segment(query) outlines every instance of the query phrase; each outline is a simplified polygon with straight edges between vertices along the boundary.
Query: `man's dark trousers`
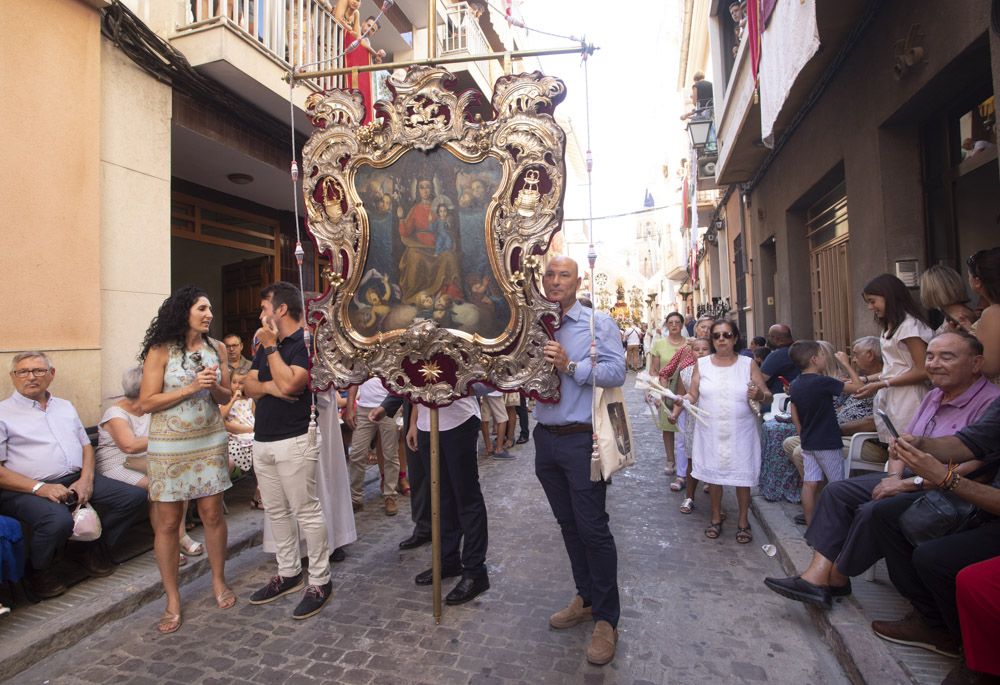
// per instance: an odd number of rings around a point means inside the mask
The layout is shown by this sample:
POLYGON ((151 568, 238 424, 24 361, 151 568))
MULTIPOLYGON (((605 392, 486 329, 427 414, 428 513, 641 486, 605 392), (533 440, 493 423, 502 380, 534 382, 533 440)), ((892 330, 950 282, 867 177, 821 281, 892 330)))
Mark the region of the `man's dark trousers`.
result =
POLYGON ((523 438, 527 440, 529 436, 529 420, 527 408, 527 401, 525 396, 521 395, 519 404, 516 409, 516 414, 518 418, 519 428, 519 437, 523 438))
MULTIPOLYGON (((477 457, 477 448, 480 420, 473 416, 460 425, 439 433, 440 459, 441 559, 443 569, 461 566, 463 577, 478 578, 487 574, 485 561, 488 542, 488 525, 486 508, 479 481, 477 457)), ((418 430, 418 452, 426 474, 430 474, 430 433, 418 430)))
MULTIPOLYGON (((956 597, 956 579, 959 571, 967 566, 1000 555, 1000 519, 995 519, 974 529, 925 542, 915 548, 906 540, 899 525, 899 517, 910 504, 902 499, 897 506, 884 506, 873 510, 871 524, 884 556, 891 581, 896 588, 913 606, 929 626, 947 630, 959 640, 961 636, 956 597)), ((898 498, 889 498, 888 503, 898 498)))
MULTIPOLYGON (((66 542, 73 530, 72 512, 74 507, 52 501, 34 494, 5 491, 0 490, 0 514, 12 517, 31 527, 30 561, 33 568, 40 570, 48 568, 58 547, 66 542)), ((102 534, 98 541, 109 551, 147 503, 147 493, 143 489, 96 474, 93 483, 93 491, 90 502, 101 518, 102 534)), ((79 473, 74 473, 63 477, 44 481, 51 484, 56 483, 67 487, 79 479, 79 473)))
MULTIPOLYGON (((422 538, 431 538, 430 479, 429 472, 425 471, 424 463, 417 452, 413 451, 406 444, 407 474, 411 489, 410 497, 411 513, 411 518, 414 524, 413 535, 422 538)), ((412 406, 408 401, 404 406, 404 431, 411 419, 412 406)))
POLYGON ((537 424, 533 432, 535 444, 535 471, 561 529, 578 593, 585 603, 591 602, 594 621, 604 620, 617 628, 620 612, 620 604, 617 580, 617 553, 614 539, 609 528, 609 517, 605 508, 607 484, 603 481, 590 482, 590 467, 592 438, 589 432, 556 435, 537 424))

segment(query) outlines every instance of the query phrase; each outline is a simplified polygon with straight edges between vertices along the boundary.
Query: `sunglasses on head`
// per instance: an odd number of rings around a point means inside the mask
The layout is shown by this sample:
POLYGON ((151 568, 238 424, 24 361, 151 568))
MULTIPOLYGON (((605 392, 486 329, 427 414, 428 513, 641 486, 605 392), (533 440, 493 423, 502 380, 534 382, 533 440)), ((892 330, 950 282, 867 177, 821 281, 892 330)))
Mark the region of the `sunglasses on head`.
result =
POLYGON ((729 340, 734 338, 735 334, 731 332, 728 331, 724 332, 716 332, 711 335, 714 340, 724 339, 729 340))

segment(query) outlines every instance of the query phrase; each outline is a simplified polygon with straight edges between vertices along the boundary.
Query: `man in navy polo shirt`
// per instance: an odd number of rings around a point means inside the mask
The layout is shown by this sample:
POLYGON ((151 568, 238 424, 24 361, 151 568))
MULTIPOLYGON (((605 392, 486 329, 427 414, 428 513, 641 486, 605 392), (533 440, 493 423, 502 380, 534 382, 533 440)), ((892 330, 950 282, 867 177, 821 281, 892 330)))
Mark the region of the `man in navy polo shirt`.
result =
POLYGON ((250 597, 251 604, 267 603, 300 589, 304 582, 299 546, 300 535, 305 538, 309 559, 309 582, 302 599, 292 614, 294 619, 305 619, 319 612, 332 593, 327 529, 316 490, 317 444, 308 434, 312 397, 308 390, 309 355, 304 341, 302 295, 298 288, 288 282, 276 282, 261 291, 261 327, 256 334, 260 344, 245 383, 246 394, 256 400, 253 462, 263 503, 275 540, 278 574, 250 597))

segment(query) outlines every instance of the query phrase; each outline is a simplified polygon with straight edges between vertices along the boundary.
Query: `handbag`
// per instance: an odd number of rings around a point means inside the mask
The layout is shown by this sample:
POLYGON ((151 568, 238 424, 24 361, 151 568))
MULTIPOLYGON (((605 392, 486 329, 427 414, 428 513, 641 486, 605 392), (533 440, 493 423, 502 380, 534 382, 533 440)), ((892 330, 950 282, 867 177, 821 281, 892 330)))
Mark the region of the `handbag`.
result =
POLYGON ((88 504, 81 504, 76 507, 73 512, 72 517, 74 525, 72 534, 69 538, 69 540, 81 542, 88 542, 96 540, 102 535, 102 527, 100 519, 96 511, 88 504))
POLYGON ((899 520, 900 527, 905 538, 915 547, 925 542, 976 527, 978 523, 978 508, 973 504, 952 493, 934 490, 925 494, 916 500, 904 511, 899 520))
MULTIPOLYGON (((916 500, 904 511, 899 520, 900 528, 905 538, 915 547, 922 543, 977 527, 981 521, 979 508, 953 493, 939 490, 932 490, 916 500)), ((998 463, 992 461, 968 473, 964 478, 972 480, 985 476, 992 479, 997 471, 998 463)))
POLYGON ((614 473, 635 463, 635 444, 632 438, 631 424, 625 404, 622 389, 618 387, 608 388, 595 387, 597 410, 593 418, 593 428, 597 438, 598 449, 596 455, 592 455, 591 466, 591 481, 596 482, 601 480, 608 481, 614 473))

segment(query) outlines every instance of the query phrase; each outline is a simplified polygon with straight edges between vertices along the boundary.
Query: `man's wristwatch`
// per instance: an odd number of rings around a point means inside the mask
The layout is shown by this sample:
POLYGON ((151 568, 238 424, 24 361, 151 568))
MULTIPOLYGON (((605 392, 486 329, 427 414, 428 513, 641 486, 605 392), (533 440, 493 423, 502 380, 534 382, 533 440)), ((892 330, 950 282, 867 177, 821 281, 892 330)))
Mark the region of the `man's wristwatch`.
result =
POLYGON ((274 345, 263 348, 266 355, 269 355, 277 351, 278 347, 274 345))
POLYGON ((31 491, 31 494, 37 494, 37 493, 45 484, 44 482, 40 481, 33 486, 33 487, 31 491))
POLYGON ((566 373, 571 376, 575 376, 577 368, 577 361, 570 361, 567 366, 566 373))
POLYGON ((912 482, 918 489, 922 489, 924 482, 924 478, 918 475, 913 478, 912 482))

